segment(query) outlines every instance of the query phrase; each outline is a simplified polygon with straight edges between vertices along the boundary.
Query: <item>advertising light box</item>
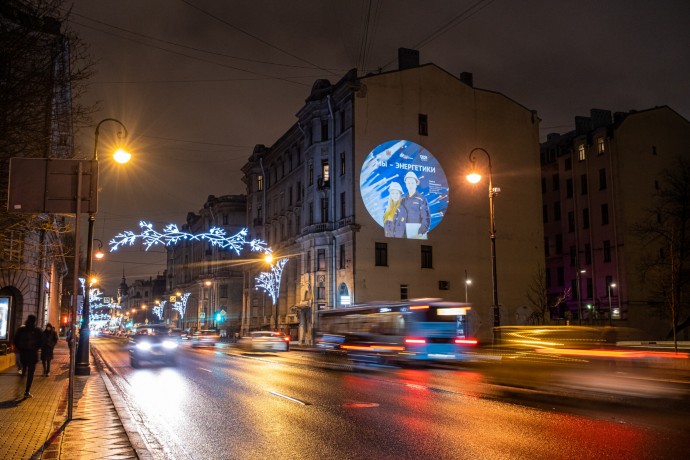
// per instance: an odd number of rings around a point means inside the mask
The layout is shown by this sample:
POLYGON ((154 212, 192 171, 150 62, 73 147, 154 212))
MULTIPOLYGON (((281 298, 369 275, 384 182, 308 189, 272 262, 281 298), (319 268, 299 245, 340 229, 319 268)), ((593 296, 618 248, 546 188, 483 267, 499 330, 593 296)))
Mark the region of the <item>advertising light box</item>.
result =
POLYGON ((385 237, 415 239, 427 239, 429 234, 442 220, 448 207, 449 199, 449 189, 447 179, 442 167, 435 157, 423 147, 413 142, 405 140, 391 140, 379 145, 368 154, 362 166, 360 178, 360 193, 366 208, 374 220, 382 227, 385 237))

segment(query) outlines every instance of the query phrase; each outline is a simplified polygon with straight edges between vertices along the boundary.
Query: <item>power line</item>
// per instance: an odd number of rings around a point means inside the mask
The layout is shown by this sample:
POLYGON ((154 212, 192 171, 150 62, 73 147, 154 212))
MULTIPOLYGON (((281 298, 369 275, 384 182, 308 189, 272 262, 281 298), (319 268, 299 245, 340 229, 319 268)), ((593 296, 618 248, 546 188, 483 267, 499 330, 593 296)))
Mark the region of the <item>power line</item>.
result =
POLYGON ((336 73, 315 64, 267 41, 236 26, 186 0, 180 0, 184 3, 202 13, 223 24, 264 44, 302 62, 306 63, 318 69, 336 76, 339 76, 336 73))

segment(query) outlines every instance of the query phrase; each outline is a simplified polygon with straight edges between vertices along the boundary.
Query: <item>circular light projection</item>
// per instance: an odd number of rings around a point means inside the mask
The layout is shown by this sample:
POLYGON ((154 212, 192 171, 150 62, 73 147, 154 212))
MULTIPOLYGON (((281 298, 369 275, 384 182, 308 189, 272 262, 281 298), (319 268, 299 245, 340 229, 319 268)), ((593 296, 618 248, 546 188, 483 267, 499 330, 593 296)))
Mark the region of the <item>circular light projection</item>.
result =
POLYGON ((449 189, 447 179, 442 167, 435 157, 423 147, 413 142, 405 140, 392 140, 379 145, 370 152, 363 163, 360 176, 360 191, 362 199, 370 215, 384 230, 384 236, 394 238, 427 239, 428 235, 443 219, 449 202, 449 189))

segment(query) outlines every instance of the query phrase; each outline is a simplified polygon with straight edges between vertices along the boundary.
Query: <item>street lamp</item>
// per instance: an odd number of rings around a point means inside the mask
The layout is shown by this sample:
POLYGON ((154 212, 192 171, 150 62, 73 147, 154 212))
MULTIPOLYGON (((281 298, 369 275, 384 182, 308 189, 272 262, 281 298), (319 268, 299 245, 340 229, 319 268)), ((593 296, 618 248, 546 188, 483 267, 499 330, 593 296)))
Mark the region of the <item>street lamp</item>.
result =
POLYGON ((583 269, 578 269, 576 272, 576 280, 577 298, 578 308, 579 324, 582 325, 582 310, 581 287, 581 275, 587 272, 583 269))
POLYGON ((496 250, 495 241, 496 237, 494 213, 494 199, 501 190, 497 187, 493 187, 492 176, 492 169, 491 158, 488 152, 482 148, 475 148, 469 152, 469 159, 472 165, 472 172, 466 176, 467 180, 471 183, 476 184, 481 180, 481 175, 476 172, 476 159, 475 152, 482 152, 487 155, 489 176, 488 184, 490 211, 490 231, 491 253, 492 282, 493 296, 493 327, 500 327, 500 313, 498 295, 496 261, 496 250))
POLYGON ((465 272, 465 303, 468 303, 468 286, 472 284, 472 280, 468 278, 467 271, 466 269, 465 272))
POLYGON ((609 324, 611 327, 612 323, 612 307, 611 294, 611 290, 617 286, 616 283, 609 283, 608 286, 608 294, 609 314, 609 324))
POLYGON ((101 240, 99 239, 93 239, 93 241, 98 243, 98 250, 94 253, 94 257, 98 260, 104 259, 105 255, 105 254, 102 249, 103 244, 101 240))
MULTIPOLYGON (((76 355, 75 374, 80 375, 90 375, 89 344, 89 331, 90 301, 88 293, 84 293, 82 316, 82 324, 80 330, 78 345, 76 355)), ((93 233, 95 218, 95 214, 90 212, 88 223, 87 249, 86 260, 86 276, 91 276, 93 253, 93 244, 94 240, 93 233)), ((95 131, 95 138, 93 159, 96 163, 98 159, 98 143, 100 128, 102 124, 109 121, 117 123, 124 130, 124 136, 118 131, 118 137, 127 137, 127 129, 120 121, 113 118, 107 118, 100 121, 97 125, 95 131)), ((127 161, 131 155, 127 154, 124 150, 118 148, 116 161, 120 162, 127 161)), ((98 171, 96 168, 96 176, 94 179, 97 185, 98 179, 98 171)))

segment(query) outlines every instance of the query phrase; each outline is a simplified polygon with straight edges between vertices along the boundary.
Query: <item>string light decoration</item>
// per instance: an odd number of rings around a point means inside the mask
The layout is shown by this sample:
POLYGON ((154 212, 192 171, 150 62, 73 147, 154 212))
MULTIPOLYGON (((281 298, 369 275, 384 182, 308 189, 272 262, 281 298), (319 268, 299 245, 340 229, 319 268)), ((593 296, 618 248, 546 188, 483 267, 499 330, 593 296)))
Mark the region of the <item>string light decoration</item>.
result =
POLYGON ((253 252, 271 253, 270 249, 264 241, 255 239, 247 241, 248 230, 244 228, 234 235, 228 236, 224 229, 215 226, 205 233, 196 234, 180 231, 176 224, 169 224, 164 228, 163 233, 156 231, 151 223, 142 220, 139 225, 142 231, 138 234, 128 230, 116 235, 109 243, 111 253, 126 245, 133 245, 140 239, 147 250, 154 245, 172 246, 183 240, 192 241, 207 241, 220 248, 232 250, 239 255, 244 246, 248 245, 253 252))
MULTIPOLYGON (((172 246, 184 240, 189 241, 206 241, 219 248, 232 250, 238 255, 245 246, 249 246, 251 252, 262 252, 266 255, 272 255, 272 249, 262 240, 255 239, 247 241, 248 231, 245 227, 234 235, 228 236, 224 229, 215 226, 205 233, 195 234, 181 231, 177 225, 171 224, 165 226, 162 233, 154 229, 153 224, 145 221, 140 221, 141 234, 128 230, 118 233, 109 243, 111 253, 126 245, 133 245, 140 240, 144 246, 146 251, 156 245, 172 246)), ((262 272, 255 278, 256 284, 256 289, 262 288, 271 298, 275 306, 279 295, 282 273, 288 259, 283 258, 275 262, 270 262, 270 271, 262 272)), ((173 307, 183 318, 186 308, 186 304, 190 294, 185 292, 180 301, 174 303, 173 307)))
POLYGON ((281 279, 283 270, 288 260, 287 258, 283 258, 271 264, 271 270, 267 272, 262 272, 255 278, 256 284, 256 289, 262 288, 272 299, 272 304, 275 305, 279 295, 281 279))
POLYGON ((157 305, 152 308, 153 313, 157 316, 159 320, 163 320, 163 313, 164 307, 167 302, 168 301, 162 301, 157 305))

